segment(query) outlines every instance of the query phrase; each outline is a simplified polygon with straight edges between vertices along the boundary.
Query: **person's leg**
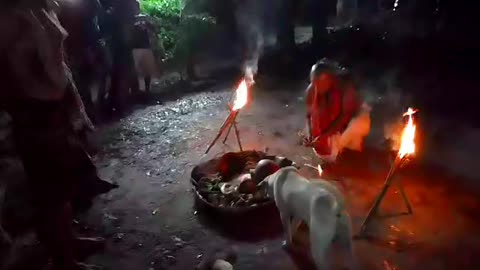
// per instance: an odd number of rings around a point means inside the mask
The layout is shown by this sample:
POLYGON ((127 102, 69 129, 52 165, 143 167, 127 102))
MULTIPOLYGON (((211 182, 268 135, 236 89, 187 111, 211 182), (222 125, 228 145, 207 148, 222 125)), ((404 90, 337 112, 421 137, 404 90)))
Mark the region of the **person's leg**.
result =
POLYGON ((140 88, 139 83, 137 71, 135 66, 135 62, 133 54, 133 50, 130 50, 127 57, 128 57, 127 65, 128 71, 128 75, 130 84, 129 86, 132 94, 137 94, 140 92, 140 88))
POLYGON ((93 75, 91 70, 86 67, 82 67, 76 72, 74 72, 74 80, 76 85, 85 107, 87 114, 90 119, 95 120, 93 99, 92 98, 91 88, 93 79, 93 75))
POLYGON ((41 243, 44 244, 52 257, 54 269, 65 270, 75 269, 76 265, 73 252, 72 215, 72 210, 69 202, 62 202, 55 205, 47 205, 41 208, 40 213, 36 221, 37 223, 36 229, 37 231, 37 235, 41 243))
POLYGON ((111 94, 111 108, 120 113, 125 112, 126 106, 125 102, 128 95, 128 91, 130 84, 128 69, 124 64, 118 63, 120 64, 115 65, 113 69, 112 79, 111 94))
POLYGON ((101 269, 100 267, 92 265, 87 265, 76 261, 77 258, 85 258, 87 254, 91 254, 93 249, 97 250, 101 247, 103 247, 104 239, 86 238, 73 238, 72 225, 73 221, 72 216, 72 208, 68 202, 62 206, 50 209, 49 213, 39 220, 39 225, 37 228, 37 235, 42 244, 44 244, 52 257, 52 270, 84 270, 101 269))
POLYGON ((108 73, 106 69, 106 67, 98 77, 98 83, 97 102, 97 106, 101 108, 106 104, 107 86, 108 73))
POLYGON ((18 153, 22 160, 37 215, 33 223, 38 238, 45 247, 53 260, 54 268, 62 270, 78 269, 78 265, 74 259, 74 247, 72 229, 72 212, 71 199, 76 189, 73 176, 78 175, 79 168, 78 163, 79 157, 75 153, 72 142, 68 139, 72 133, 63 101, 45 103, 41 101, 31 101, 25 100, 17 106, 18 111, 13 111, 14 129, 14 138, 18 153), (35 124, 44 126, 33 128, 30 122, 26 122, 25 118, 30 119, 35 115, 39 115, 34 121, 44 121, 35 124), (52 121, 57 121, 55 126, 50 125, 52 121), (57 131, 52 134, 52 130, 57 131))
POLYGON ((145 75, 144 78, 145 88, 145 92, 148 93, 150 92, 151 82, 151 76, 149 75, 145 75))
POLYGON ((115 109, 118 105, 119 85, 120 84, 119 79, 119 72, 118 68, 115 64, 112 69, 111 82, 109 94, 109 108, 110 110, 115 109))
POLYGON ((75 211, 80 212, 87 210, 91 206, 93 198, 97 196, 108 192, 113 189, 118 187, 118 185, 108 182, 100 178, 98 174, 98 171, 90 156, 82 149, 75 149, 77 150, 72 149, 70 155, 75 157, 76 168, 74 172, 75 178, 75 191, 73 195, 72 202, 75 211))
POLYGON ((130 89, 132 94, 136 94, 140 92, 140 87, 138 77, 135 71, 134 70, 130 70, 129 74, 130 82, 130 89))

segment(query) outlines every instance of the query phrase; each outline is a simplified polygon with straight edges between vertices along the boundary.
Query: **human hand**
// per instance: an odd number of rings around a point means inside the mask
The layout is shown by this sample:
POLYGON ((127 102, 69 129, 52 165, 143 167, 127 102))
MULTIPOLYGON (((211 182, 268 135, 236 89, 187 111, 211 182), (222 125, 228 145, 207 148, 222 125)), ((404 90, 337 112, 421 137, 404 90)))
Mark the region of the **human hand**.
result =
POLYGON ((318 138, 316 136, 314 139, 312 135, 308 135, 303 137, 303 145, 309 147, 313 146, 313 145, 318 138))

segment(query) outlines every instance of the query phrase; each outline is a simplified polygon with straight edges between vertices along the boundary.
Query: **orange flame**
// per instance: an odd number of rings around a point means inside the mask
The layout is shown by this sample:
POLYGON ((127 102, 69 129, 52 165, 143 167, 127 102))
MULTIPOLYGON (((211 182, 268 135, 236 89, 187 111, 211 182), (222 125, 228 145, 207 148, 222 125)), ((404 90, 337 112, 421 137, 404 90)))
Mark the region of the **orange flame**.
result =
POLYGON ((317 166, 317 167, 319 175, 320 176, 322 176, 323 170, 320 164, 317 166))
POLYGON ((400 147, 398 153, 399 157, 402 158, 408 155, 413 155, 415 152, 415 144, 414 140, 415 138, 416 126, 413 121, 412 115, 416 113, 418 111, 411 108, 408 108, 407 112, 404 113, 403 116, 408 116, 408 121, 402 132, 401 138, 401 142, 400 147))
POLYGON ((246 104, 248 100, 248 88, 245 80, 246 79, 242 80, 240 84, 236 90, 235 94, 235 98, 234 103, 232 109, 234 111, 236 111, 244 107, 246 104))

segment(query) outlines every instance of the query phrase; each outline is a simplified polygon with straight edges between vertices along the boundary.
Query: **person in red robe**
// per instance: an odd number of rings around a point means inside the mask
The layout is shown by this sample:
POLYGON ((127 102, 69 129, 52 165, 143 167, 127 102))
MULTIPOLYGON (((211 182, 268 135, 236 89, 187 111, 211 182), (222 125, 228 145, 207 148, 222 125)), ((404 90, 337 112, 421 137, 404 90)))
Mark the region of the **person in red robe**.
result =
POLYGON ((346 69, 342 68, 337 64, 326 59, 323 59, 312 66, 310 77, 311 81, 306 91, 307 121, 307 136, 305 139, 305 145, 313 147, 317 155, 321 157, 331 157, 335 158, 344 147, 360 151, 362 143, 364 137, 368 134, 370 125, 369 110, 366 106, 362 106, 362 102, 358 96, 352 80, 348 78, 348 73, 346 69))

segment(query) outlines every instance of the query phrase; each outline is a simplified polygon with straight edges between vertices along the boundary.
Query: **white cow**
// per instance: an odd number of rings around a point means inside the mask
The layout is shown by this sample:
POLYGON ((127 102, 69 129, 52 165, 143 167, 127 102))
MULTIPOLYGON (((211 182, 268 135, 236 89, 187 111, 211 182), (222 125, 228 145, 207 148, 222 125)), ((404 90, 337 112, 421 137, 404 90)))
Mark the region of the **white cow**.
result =
POLYGON ((327 254, 334 240, 338 242, 340 247, 346 256, 345 263, 349 269, 353 269, 355 264, 354 259, 352 241, 352 233, 350 217, 346 211, 343 194, 331 183, 321 179, 317 179, 310 181, 300 175, 295 167, 286 167, 267 177, 262 183, 263 186, 267 186, 267 190, 270 197, 274 198, 277 207, 279 211, 283 226, 287 236, 286 244, 291 246, 293 234, 303 220, 308 226, 310 231, 310 239, 311 253, 316 266, 320 270, 329 269, 329 263, 327 259, 327 254))

